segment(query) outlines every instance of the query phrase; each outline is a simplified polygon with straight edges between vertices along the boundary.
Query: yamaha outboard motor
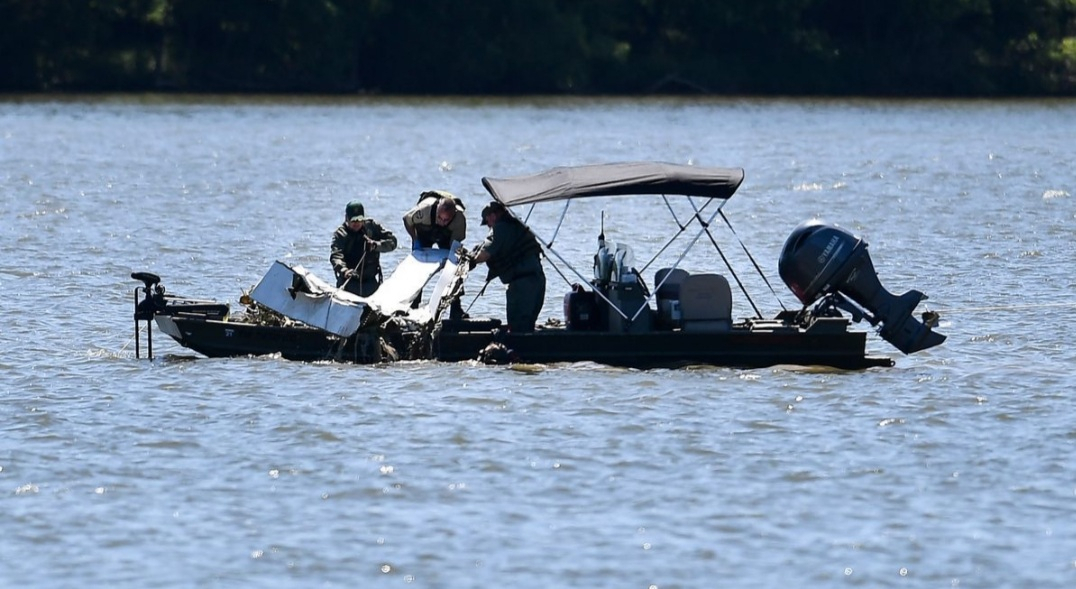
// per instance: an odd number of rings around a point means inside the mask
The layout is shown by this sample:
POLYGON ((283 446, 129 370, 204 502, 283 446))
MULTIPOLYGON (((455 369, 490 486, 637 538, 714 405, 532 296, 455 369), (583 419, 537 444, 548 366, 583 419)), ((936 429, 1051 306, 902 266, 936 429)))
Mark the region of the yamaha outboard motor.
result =
POLYGON ((945 342, 946 337, 931 330, 931 326, 913 318, 912 314, 920 301, 927 298, 922 292, 911 290, 898 297, 889 292, 881 285, 867 250, 867 243, 847 231, 814 219, 800 224, 786 240, 779 261, 779 273, 782 279, 805 306, 828 296, 835 306, 851 312, 856 319, 864 315, 872 325, 882 324, 879 335, 907 355, 945 342), (866 314, 848 305, 841 295, 845 295, 865 310, 866 314))

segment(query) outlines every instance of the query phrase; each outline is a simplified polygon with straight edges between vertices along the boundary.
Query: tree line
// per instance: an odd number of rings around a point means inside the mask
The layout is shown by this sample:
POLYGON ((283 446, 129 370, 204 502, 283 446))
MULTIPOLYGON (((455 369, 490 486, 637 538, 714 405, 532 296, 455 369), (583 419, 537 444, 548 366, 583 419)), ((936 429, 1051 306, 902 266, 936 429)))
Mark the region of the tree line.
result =
POLYGON ((765 95, 967 96, 1076 96, 1076 0, 617 0, 0 0, 0 92, 197 92, 443 94, 508 95, 537 94, 648 94, 685 93, 765 95))

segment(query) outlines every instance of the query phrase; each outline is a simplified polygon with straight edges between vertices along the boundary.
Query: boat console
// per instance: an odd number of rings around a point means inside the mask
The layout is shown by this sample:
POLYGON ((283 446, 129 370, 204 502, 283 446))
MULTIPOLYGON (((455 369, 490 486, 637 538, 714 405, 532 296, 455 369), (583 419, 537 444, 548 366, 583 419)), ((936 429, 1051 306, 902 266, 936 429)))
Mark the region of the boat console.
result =
POLYGON ((659 331, 681 331, 717 332, 730 330, 733 322, 731 290, 727 279, 720 274, 704 273, 692 274, 680 268, 664 268, 657 271, 654 278, 655 292, 653 297, 642 278, 634 268, 628 268, 622 273, 614 273, 620 280, 610 280, 599 255, 591 291, 576 283, 564 298, 564 319, 567 330, 638 334, 659 331), (655 307, 651 307, 650 299, 654 299, 655 307))

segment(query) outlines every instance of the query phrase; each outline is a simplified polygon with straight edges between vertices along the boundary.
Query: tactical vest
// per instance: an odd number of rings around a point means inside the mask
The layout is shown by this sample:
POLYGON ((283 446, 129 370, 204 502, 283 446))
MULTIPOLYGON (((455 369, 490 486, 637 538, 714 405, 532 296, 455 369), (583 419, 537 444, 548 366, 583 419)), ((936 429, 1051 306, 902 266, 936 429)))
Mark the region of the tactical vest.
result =
POLYGON ((437 208, 441 199, 449 199, 455 203, 457 210, 457 215, 465 214, 465 208, 461 199, 445 191, 433 190, 421 193, 416 204, 421 205, 428 199, 432 201, 428 208, 427 217, 430 221, 429 226, 415 226, 416 234, 421 241, 427 244, 435 244, 446 248, 452 241, 452 226, 442 226, 437 224, 437 208))
MULTIPOLYGON (((432 204, 429 206, 428 217, 431 221, 430 226, 416 227, 416 232, 422 240, 428 243, 441 245, 451 243, 451 229, 447 226, 442 226, 437 224, 437 210, 440 200, 435 194, 427 192, 426 195, 434 196, 432 204)), ((457 214, 462 214, 462 212, 457 212, 457 214)))
POLYGON ((344 247, 344 261, 347 267, 355 270, 361 280, 365 281, 372 280, 381 281, 381 275, 380 252, 367 250, 366 236, 369 234, 365 227, 362 231, 352 232, 345 228, 347 235, 344 247))
POLYGON ((488 269, 487 282, 503 275, 521 262, 532 256, 541 259, 542 249, 540 244, 532 232, 516 218, 507 215, 500 222, 513 223, 523 230, 514 243, 509 247, 502 249, 507 253, 501 256, 491 257, 486 261, 488 269))
MULTIPOLYGON (((438 190, 423 191, 416 202, 416 204, 420 204, 425 199, 429 197, 433 197, 439 200, 441 198, 447 198, 452 200, 456 205, 459 211, 465 211, 466 209, 461 199, 447 192, 438 190)), ((434 215, 431 219, 437 218, 434 215)))

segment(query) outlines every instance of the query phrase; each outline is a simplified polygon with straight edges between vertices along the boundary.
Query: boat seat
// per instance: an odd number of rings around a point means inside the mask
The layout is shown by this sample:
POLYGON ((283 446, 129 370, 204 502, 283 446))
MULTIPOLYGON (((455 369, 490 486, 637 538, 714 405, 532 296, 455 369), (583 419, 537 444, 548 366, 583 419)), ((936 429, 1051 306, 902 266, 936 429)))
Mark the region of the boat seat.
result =
POLYGON ((663 268, 656 271, 654 281, 656 291, 655 296, 660 299, 678 299, 680 291, 680 284, 684 278, 690 274, 686 271, 679 268, 663 268))
POLYGON ((657 311, 655 323, 659 329, 665 329, 669 330, 679 328, 681 324, 680 297, 680 287, 682 280, 689 275, 685 270, 677 268, 661 268, 655 273, 654 282, 657 311))
POLYGON ((684 278, 680 283, 680 305, 682 329, 686 331, 726 331, 732 327, 732 300, 730 287, 726 277, 716 274, 693 274, 684 278))

